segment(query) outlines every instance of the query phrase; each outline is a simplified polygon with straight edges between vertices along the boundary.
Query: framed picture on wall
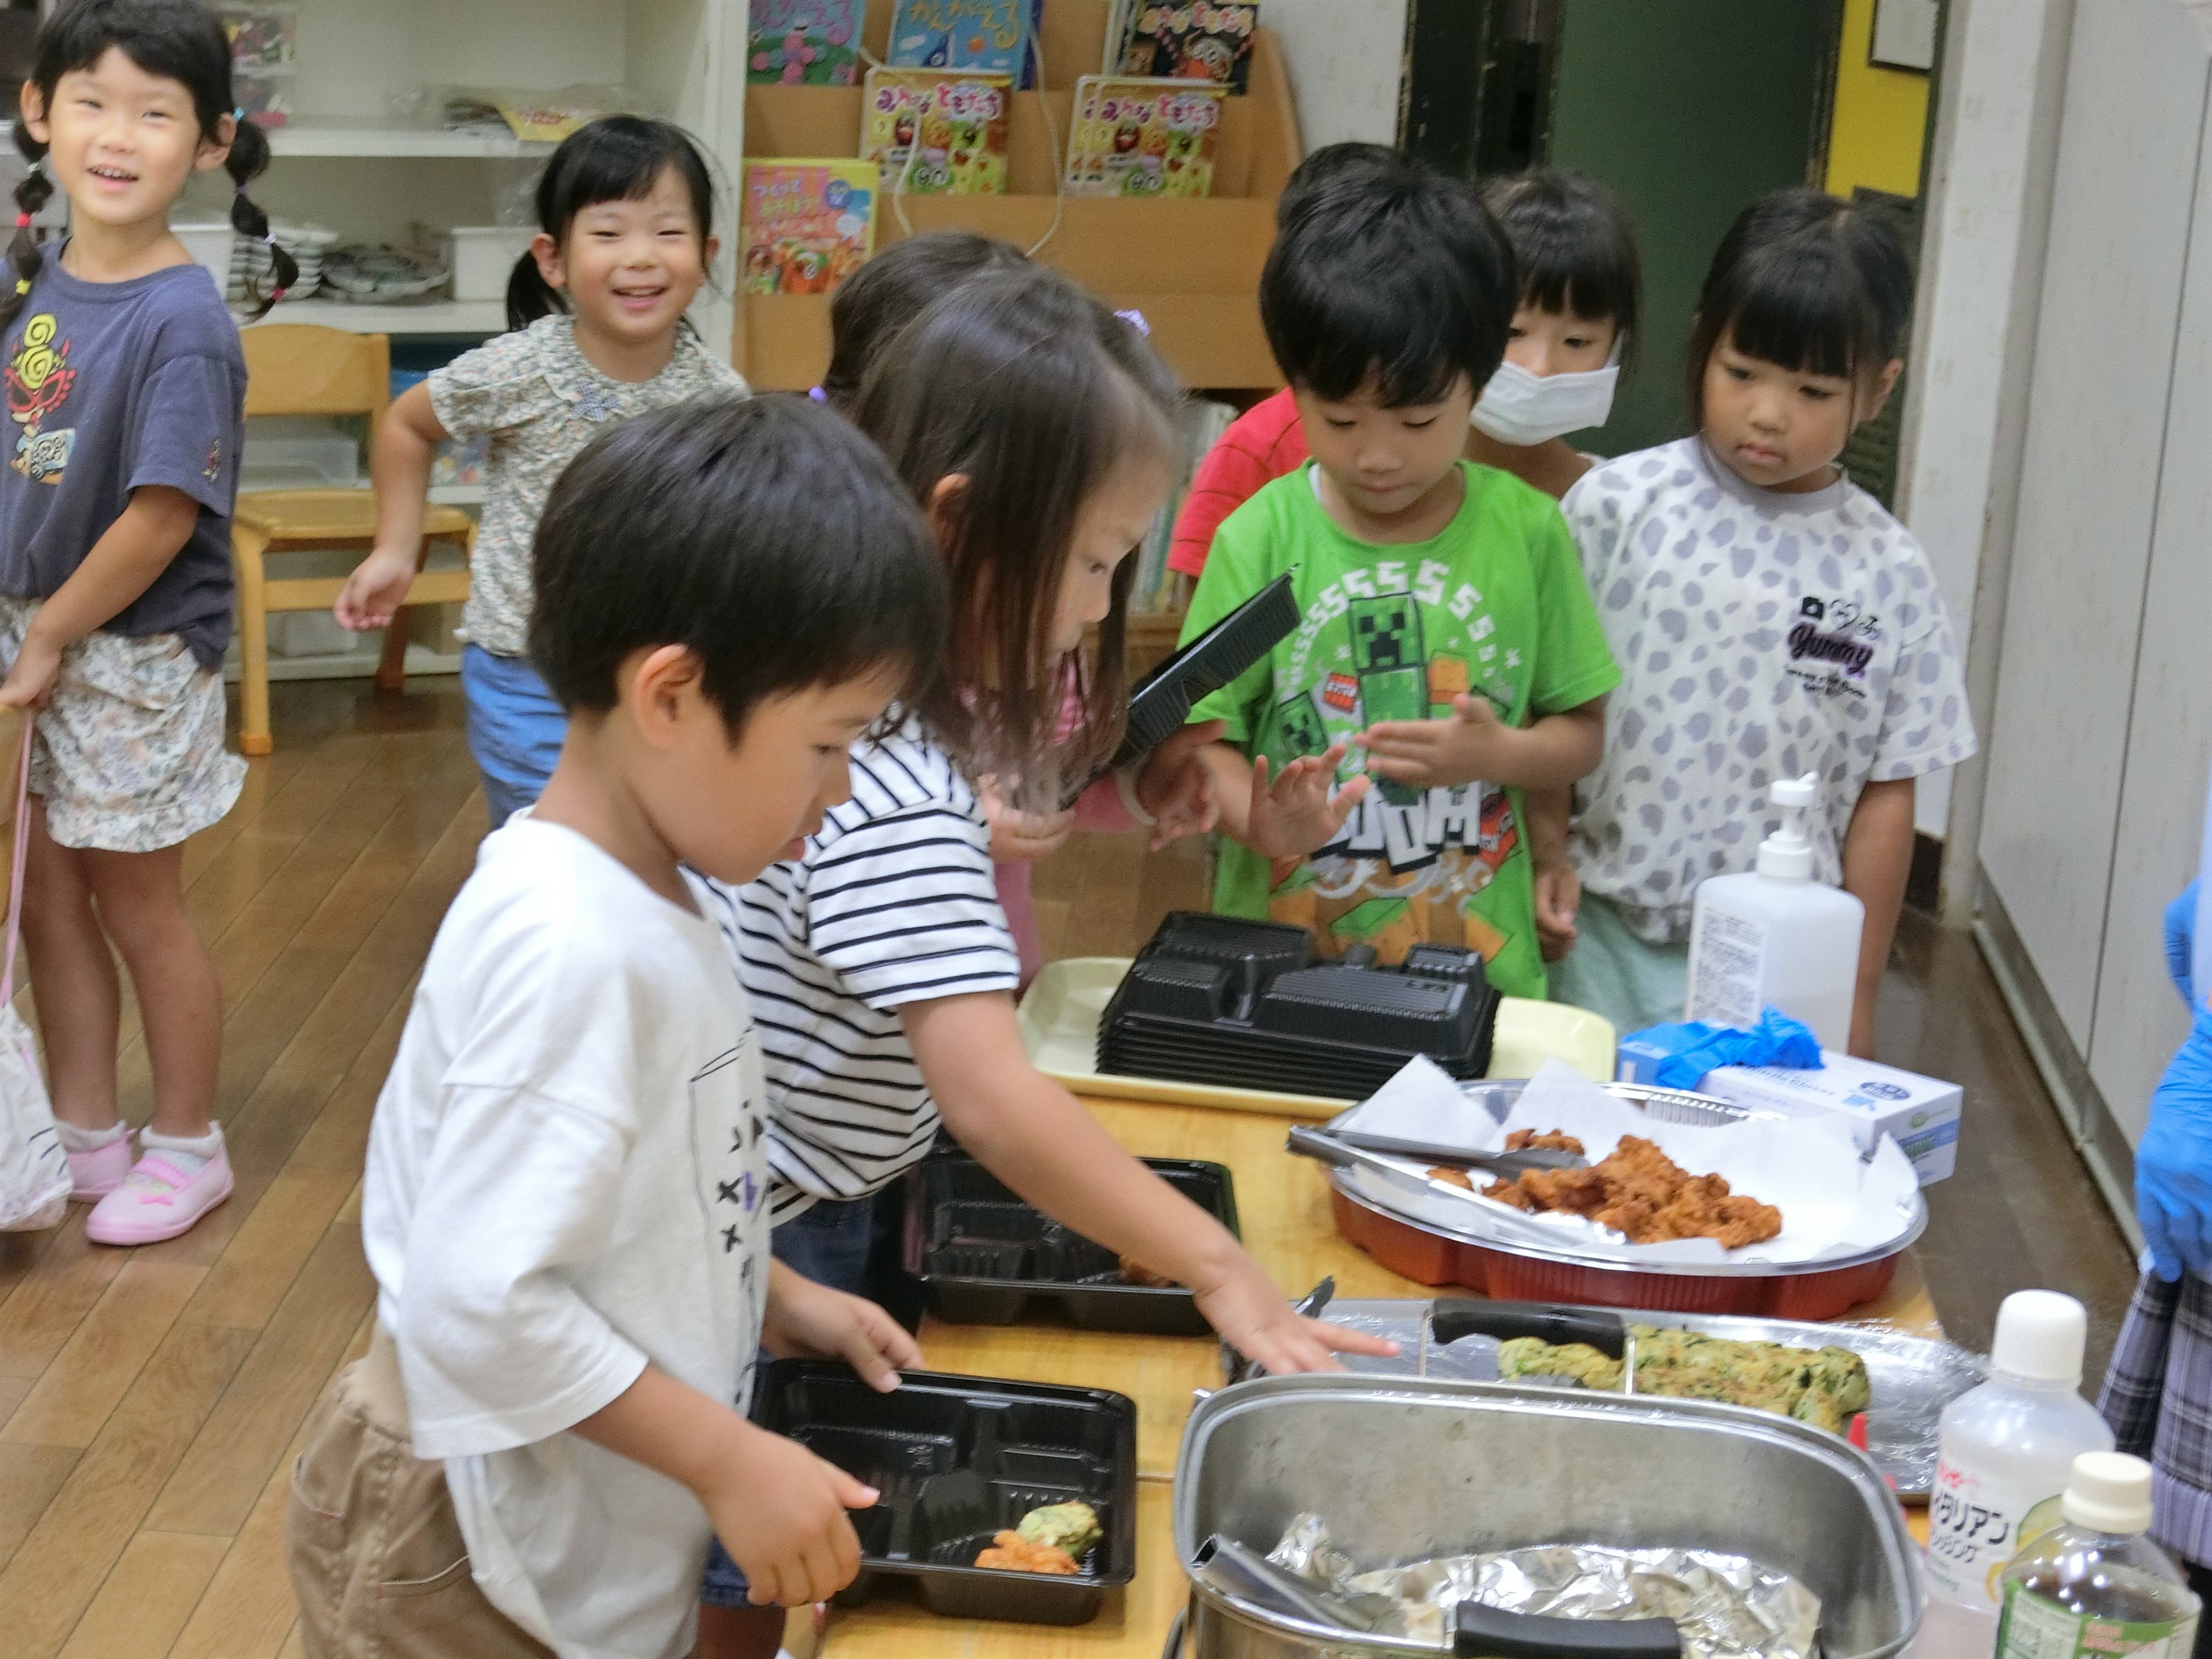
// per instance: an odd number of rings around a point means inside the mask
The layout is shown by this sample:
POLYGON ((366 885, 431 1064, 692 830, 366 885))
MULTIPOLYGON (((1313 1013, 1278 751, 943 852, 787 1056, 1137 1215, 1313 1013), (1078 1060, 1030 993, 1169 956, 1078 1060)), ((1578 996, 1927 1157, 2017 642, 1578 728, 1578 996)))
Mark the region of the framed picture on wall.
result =
POLYGON ((1939 0, 1876 0, 1869 54, 1869 62, 1875 66, 1929 74, 1934 68, 1939 0))

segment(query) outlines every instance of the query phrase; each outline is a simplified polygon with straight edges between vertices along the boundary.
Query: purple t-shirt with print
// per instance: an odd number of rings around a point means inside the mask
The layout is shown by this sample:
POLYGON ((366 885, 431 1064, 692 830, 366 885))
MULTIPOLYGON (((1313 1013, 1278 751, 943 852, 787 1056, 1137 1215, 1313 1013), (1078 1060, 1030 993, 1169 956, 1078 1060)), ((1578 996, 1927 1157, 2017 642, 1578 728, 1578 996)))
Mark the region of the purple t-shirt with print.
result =
POLYGON ((177 633, 204 666, 217 668, 231 635, 233 610, 230 519, 234 507, 246 374, 237 329, 207 270, 196 264, 174 266, 123 283, 88 283, 60 269, 60 249, 51 247, 23 306, 0 338, 0 375, 8 419, 0 477, 0 594, 43 599, 61 587, 122 513, 133 489, 153 484, 183 491, 201 508, 189 541, 146 591, 106 624, 106 631, 130 636, 177 633))

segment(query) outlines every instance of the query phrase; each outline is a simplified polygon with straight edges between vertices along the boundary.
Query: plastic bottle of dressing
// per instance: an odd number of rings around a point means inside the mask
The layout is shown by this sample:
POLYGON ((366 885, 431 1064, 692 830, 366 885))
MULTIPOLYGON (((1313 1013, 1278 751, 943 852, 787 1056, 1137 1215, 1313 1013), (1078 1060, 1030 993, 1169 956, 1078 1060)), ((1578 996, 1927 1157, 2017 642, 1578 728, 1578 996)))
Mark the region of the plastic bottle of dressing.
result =
POLYGON ((2139 1459, 2114 1453, 2087 1453, 2077 1459, 2062 1502, 2063 1524, 2025 1548, 2002 1577, 2004 1607, 1998 1650, 2002 1659, 2077 1659, 2134 1654, 2143 1659, 2187 1659, 2193 1650, 2201 1603, 2172 1560, 2145 1535, 2153 1521, 2151 1466, 2139 1459))
POLYGON ((1929 1610, 1912 1654, 1932 1659, 1986 1659, 1996 1643, 2003 1571, 2026 1545, 2059 1523, 2059 1500, 2081 1453, 2112 1451, 2115 1437, 2079 1390, 2086 1340, 2086 1311, 2073 1297, 2046 1291, 2027 1291, 2006 1297, 1998 1315, 1987 1382, 1954 1401, 1942 1414, 1940 1462, 1930 1505, 1927 1569, 1929 1610))
POLYGON ((1813 848, 1805 830, 1805 815, 1818 796, 1818 775, 1774 782, 1768 799, 1783 814, 1782 826, 1759 845, 1755 872, 1708 878, 1696 888, 1687 970, 1686 1019, 1735 1027, 1753 1026, 1768 1004, 1810 1027, 1824 1049, 1839 1054, 1847 1048, 1857 975, 1864 908, 1856 897, 1813 880, 1813 848))

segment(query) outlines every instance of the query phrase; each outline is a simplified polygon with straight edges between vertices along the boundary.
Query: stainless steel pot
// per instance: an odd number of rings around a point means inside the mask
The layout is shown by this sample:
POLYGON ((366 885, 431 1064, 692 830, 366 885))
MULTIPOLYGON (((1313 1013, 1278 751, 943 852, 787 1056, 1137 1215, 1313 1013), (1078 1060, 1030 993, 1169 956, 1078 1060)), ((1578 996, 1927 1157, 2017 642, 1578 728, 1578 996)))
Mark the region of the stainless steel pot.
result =
MULTIPOLYGON (((1826 1659, 1893 1659, 1917 1630, 1923 1601, 1917 1552, 1896 1503, 1866 1456, 1832 1437, 1789 1419, 1728 1406, 1353 1374, 1270 1377, 1218 1392, 1197 1407, 1185 1431, 1175 1483, 1175 1534, 1180 1559, 1190 1563, 1214 1534, 1264 1556, 1297 1514, 1315 1512, 1362 1565, 1547 1542, 1694 1548, 1739 1554, 1794 1575, 1822 1600, 1821 1642, 1826 1659)), ((1437 1649, 1318 1624, 1231 1577, 1198 1573, 1181 1650, 1193 1659, 1367 1659, 1367 1656, 1435 1655, 1437 1649)), ((1549 1654, 1569 1659, 1615 1651, 1605 1626, 1589 1625, 1586 1644, 1531 1624, 1532 1645, 1462 1645, 1465 1654, 1549 1654)))

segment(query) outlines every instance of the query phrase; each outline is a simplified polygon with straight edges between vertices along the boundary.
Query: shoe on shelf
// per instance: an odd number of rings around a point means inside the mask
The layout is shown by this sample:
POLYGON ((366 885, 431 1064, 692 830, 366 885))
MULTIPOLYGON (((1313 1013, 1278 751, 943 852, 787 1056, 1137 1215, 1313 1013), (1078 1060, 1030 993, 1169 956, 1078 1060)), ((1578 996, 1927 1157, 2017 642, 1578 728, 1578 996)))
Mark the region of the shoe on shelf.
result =
POLYGON ((131 1138, 127 1133, 102 1146, 86 1152, 69 1152, 65 1158, 72 1182, 71 1201, 94 1203, 116 1190, 132 1169, 133 1152, 131 1138))
POLYGON ((159 1150, 145 1151, 118 1185, 95 1206, 86 1221, 85 1236, 94 1243, 126 1246, 154 1243, 180 1236, 232 1194, 234 1181, 226 1151, 218 1147, 213 1157, 191 1167, 195 1160, 159 1150))

